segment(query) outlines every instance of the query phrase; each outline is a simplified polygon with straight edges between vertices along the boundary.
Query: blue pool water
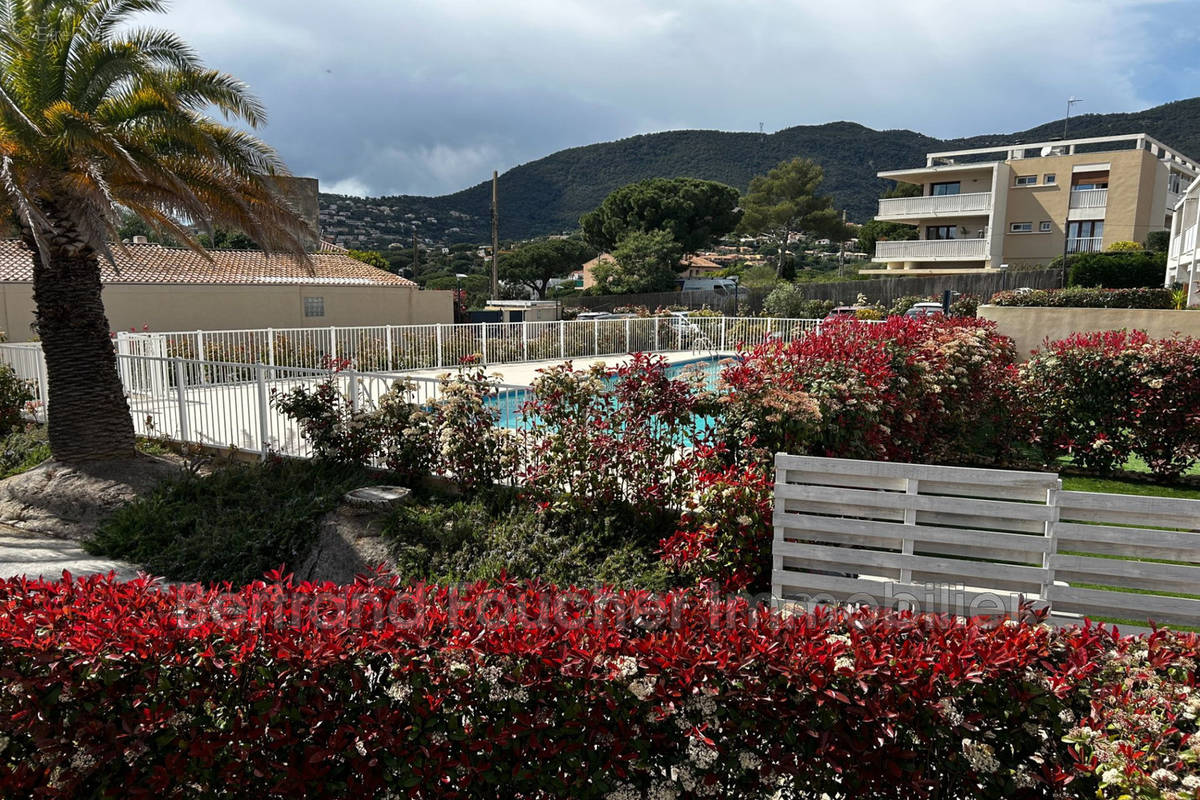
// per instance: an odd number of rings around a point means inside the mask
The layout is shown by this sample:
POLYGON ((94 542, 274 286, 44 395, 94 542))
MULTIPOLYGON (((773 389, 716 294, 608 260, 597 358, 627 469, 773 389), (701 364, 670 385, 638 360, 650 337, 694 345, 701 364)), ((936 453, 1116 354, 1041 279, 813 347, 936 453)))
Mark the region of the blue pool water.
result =
MULTIPOLYGON (((530 427, 530 420, 521 414, 521 408, 530 395, 527 389, 516 389, 501 392, 488 400, 488 404, 498 410, 499 414, 497 426, 514 429, 524 429, 530 427)), ((671 364, 666 371, 667 377, 679 377, 685 373, 699 371, 705 375, 705 388, 716 389, 722 363, 727 358, 717 357, 706 357, 671 364)), ((702 434, 715 427, 716 421, 710 417, 697 417, 695 429, 684 444, 690 444, 702 434)), ((605 381, 611 385, 616 383, 615 377, 605 381)))

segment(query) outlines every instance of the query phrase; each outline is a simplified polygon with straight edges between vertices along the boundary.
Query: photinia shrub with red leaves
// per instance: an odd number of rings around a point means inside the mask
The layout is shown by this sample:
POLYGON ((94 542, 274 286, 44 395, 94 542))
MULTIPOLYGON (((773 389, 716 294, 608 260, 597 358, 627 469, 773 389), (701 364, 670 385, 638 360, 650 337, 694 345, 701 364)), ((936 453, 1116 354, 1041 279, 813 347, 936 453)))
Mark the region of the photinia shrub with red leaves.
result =
MULTIPOLYGON (((770 549, 774 531, 772 522, 774 489, 772 476, 760 465, 730 466, 723 469, 704 468, 697 474, 695 492, 686 499, 676 532, 661 541, 661 558, 678 573, 693 582, 715 581, 724 592, 769 589, 770 549)), ((702 457, 699 464, 711 463, 711 459, 702 457)))
POLYGON ((1121 468, 1131 455, 1141 456, 1156 475, 1169 478, 1182 474, 1200 458, 1200 409, 1194 399, 1200 395, 1200 339, 1151 339, 1144 331, 1103 331, 1077 334, 1048 344, 1021 367, 1019 389, 1021 400, 1032 416, 1030 438, 1049 460, 1068 454, 1079 466, 1105 471, 1121 468))
MULTIPOLYGON (((1186 705, 1169 722, 1179 735, 1149 726, 1123 725, 1114 767, 1077 741, 1085 725, 1098 732, 1124 712, 1102 692, 1122 682, 1126 657, 1162 691, 1195 690, 1196 636, 1157 632, 1147 640, 1122 639, 1095 626, 1063 630, 1032 624, 999 624, 866 610, 781 616, 742 601, 697 593, 592 592, 516 583, 460 588, 363 580, 350 586, 294 584, 277 577, 236 590, 99 579, 0 582, 0 795, 7 797, 185 797, 634 798, 639 797, 1038 798, 1094 796, 1104 776, 1096 768, 1121 769, 1147 743, 1184 789, 1190 755, 1179 750, 1196 735, 1194 711, 1186 705)), ((1125 688, 1142 697, 1143 682, 1125 688)))
POLYGON ((531 397, 522 410, 530 444, 522 478, 524 488, 534 500, 576 511, 603 512, 617 506, 629 506, 639 513, 653 518, 679 506, 694 484, 692 461, 681 453, 696 433, 705 392, 701 384, 703 376, 670 377, 664 357, 640 353, 615 368, 599 364, 586 371, 574 369, 570 362, 542 370, 531 386, 531 397))
POLYGON ((720 426, 721 438, 732 450, 749 438, 756 439, 762 457, 780 451, 824 456, 909 461, 991 461, 1004 454, 1010 439, 1009 390, 1013 380, 1015 355, 1011 339, 996 334, 992 322, 974 319, 893 317, 878 325, 849 320, 826 323, 818 333, 789 342, 769 341, 748 352, 724 371, 724 416, 720 426))

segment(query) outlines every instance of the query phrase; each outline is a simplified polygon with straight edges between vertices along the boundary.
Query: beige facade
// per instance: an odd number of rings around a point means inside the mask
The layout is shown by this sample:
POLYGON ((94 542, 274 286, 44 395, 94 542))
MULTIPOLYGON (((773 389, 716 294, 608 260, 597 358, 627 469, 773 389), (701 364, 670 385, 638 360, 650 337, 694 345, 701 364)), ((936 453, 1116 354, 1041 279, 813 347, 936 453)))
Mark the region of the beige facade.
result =
POLYGON ((1151 231, 1170 230, 1174 208, 1184 188, 1198 175, 1197 163, 1143 134, 1135 134, 929 154, 924 168, 879 172, 880 177, 921 187, 920 197, 881 199, 877 219, 915 226, 919 237, 917 241, 879 241, 873 261, 880 266, 862 272, 886 275, 898 271, 937 274, 1046 264, 1064 253, 1100 251, 1119 241, 1143 242, 1151 231))
MULTIPOLYGON (((402 286, 356 286, 300 285, 272 286, 106 284, 102 296, 109 321, 113 331, 172 331, 400 325, 454 322, 452 291, 424 291, 402 286), (310 315, 321 310, 322 316, 306 316, 306 304, 310 315)), ((7 332, 10 341, 27 341, 32 339, 34 315, 32 283, 0 283, 0 330, 7 332)))
POLYGON ((1153 338, 1200 337, 1200 311, 1179 311, 1155 309, 1119 309, 1024 307, 1008 307, 985 305, 979 308, 978 317, 996 322, 998 333, 1013 338, 1019 359, 1026 361, 1033 350, 1041 347, 1046 340, 1054 341, 1066 338, 1077 332, 1091 332, 1123 329, 1144 331, 1153 338))

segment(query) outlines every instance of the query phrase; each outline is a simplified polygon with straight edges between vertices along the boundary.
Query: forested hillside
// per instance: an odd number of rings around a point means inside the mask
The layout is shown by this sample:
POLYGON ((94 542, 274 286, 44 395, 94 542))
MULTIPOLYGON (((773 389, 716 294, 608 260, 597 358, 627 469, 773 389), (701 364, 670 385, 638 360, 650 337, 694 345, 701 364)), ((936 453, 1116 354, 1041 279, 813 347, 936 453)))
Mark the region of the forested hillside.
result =
MULTIPOLYGON (((502 236, 506 239, 521 239, 575 229, 580 215, 596 207, 611 190, 648 177, 691 177, 721 181, 744 191, 752 176, 763 173, 782 160, 802 156, 814 159, 826 169, 825 188, 856 223, 874 215, 877 199, 887 184, 875 177, 876 171, 922 165, 926 151, 990 145, 999 142, 1047 140, 1062 135, 1061 119, 1026 131, 944 141, 906 130, 877 131, 849 121, 794 127, 769 134, 710 131, 676 131, 644 135, 564 150, 510 170, 500 177, 502 236)), ((487 240, 491 186, 489 181, 442 198, 402 196, 368 200, 322 195, 323 204, 386 206, 392 211, 372 226, 374 240, 356 242, 355 246, 379 247, 411 237, 414 223, 421 237, 441 241, 482 241, 487 240)), ((1193 157, 1200 157, 1200 97, 1133 113, 1082 115, 1071 120, 1071 138, 1145 132, 1193 157)))

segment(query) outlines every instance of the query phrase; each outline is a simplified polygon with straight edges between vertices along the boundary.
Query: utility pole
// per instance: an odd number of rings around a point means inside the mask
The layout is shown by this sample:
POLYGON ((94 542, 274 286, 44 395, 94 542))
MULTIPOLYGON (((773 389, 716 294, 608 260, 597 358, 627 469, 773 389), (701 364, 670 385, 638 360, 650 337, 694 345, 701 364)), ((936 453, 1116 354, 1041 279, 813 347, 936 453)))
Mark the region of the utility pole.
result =
POLYGON ((844 276, 844 272, 846 253, 846 240, 845 238, 848 233, 847 226, 847 212, 844 208, 842 216, 842 230, 841 234, 842 240, 840 245, 839 264, 839 276, 844 276))
POLYGON ((493 171, 491 215, 492 233, 492 249, 491 294, 493 300, 499 300, 498 261, 498 171, 493 171))

